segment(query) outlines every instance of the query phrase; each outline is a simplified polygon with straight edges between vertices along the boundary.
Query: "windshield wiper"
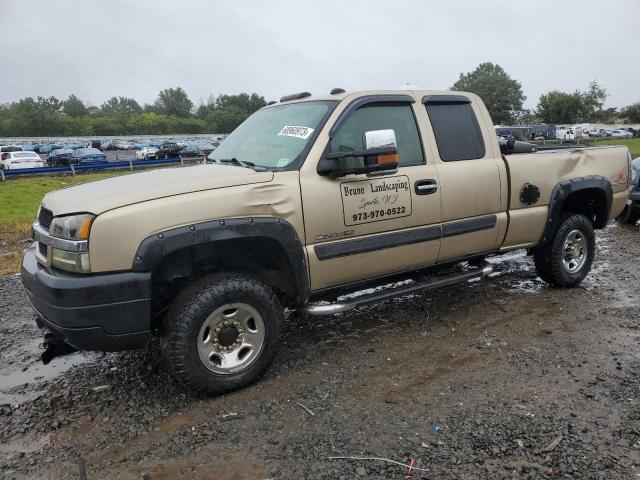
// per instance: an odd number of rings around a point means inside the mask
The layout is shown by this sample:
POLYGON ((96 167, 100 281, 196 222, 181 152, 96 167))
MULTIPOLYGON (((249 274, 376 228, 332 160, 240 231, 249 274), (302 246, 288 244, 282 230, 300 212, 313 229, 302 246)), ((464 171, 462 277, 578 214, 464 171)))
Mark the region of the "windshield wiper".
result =
POLYGON ((217 161, 221 162, 222 163, 229 163, 233 164, 247 168, 251 168, 256 166, 253 162, 245 161, 238 160, 237 158, 233 157, 234 158, 226 159, 218 159, 217 161))

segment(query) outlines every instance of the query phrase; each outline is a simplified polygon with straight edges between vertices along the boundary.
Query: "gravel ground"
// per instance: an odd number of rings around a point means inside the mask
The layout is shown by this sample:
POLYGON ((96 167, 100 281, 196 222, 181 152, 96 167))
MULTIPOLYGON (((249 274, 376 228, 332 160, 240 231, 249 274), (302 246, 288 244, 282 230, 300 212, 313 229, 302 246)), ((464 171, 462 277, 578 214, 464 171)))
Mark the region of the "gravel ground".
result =
POLYGON ((87 479, 165 479, 169 478, 230 479, 370 478, 461 479, 545 478, 622 479, 640 478, 640 385, 638 263, 639 228, 611 226, 598 234, 598 253, 593 272, 578 289, 564 290, 548 288, 536 277, 530 257, 512 255, 497 265, 497 273, 486 280, 405 298, 329 318, 302 319, 292 314, 286 322, 282 348, 271 369, 260 381, 244 390, 215 398, 198 397, 182 389, 164 372, 156 347, 141 352, 114 354, 76 354, 54 360, 47 369, 36 362, 38 334, 17 277, 0 278, 0 476, 6 478, 80 479, 79 464, 85 465, 87 479), (402 463, 413 462, 414 471, 380 460, 332 459, 337 456, 380 457, 402 463))

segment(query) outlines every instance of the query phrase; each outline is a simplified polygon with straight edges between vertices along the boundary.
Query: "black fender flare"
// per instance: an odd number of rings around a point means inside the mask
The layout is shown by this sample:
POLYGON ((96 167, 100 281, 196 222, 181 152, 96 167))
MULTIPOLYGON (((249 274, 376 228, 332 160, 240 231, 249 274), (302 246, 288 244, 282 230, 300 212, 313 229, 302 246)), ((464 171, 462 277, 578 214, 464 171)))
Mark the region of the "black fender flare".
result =
POLYGON ((307 261, 303 245, 293 226, 283 219, 271 217, 251 218, 222 219, 191 224, 159 232, 144 239, 139 246, 133 263, 132 270, 138 272, 148 272, 159 266, 167 255, 187 247, 219 241, 246 238, 268 238, 274 240, 282 246, 293 271, 293 279, 297 294, 296 303, 303 305, 309 300, 310 284, 307 261))
POLYGON ((611 184, 607 178, 600 176, 589 176, 568 180, 562 181, 555 186, 550 197, 547 221, 541 238, 537 246, 543 246, 551 240, 561 218, 565 202, 570 195, 578 191, 590 189, 595 189, 603 192, 606 200, 606 211, 605 215, 597 218, 594 228, 602 228, 607 224, 611 208, 613 196, 613 192, 611 184))

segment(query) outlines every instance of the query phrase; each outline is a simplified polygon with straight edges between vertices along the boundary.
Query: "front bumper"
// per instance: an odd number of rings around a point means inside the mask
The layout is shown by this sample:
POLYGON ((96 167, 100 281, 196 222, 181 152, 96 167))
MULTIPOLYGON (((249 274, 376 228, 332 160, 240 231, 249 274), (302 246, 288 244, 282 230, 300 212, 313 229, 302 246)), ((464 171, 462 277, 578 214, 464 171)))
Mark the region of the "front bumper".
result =
POLYGON ((150 320, 151 304, 151 274, 146 272, 134 272, 88 275, 72 274, 43 267, 36 261, 35 244, 25 251, 21 272, 21 278, 29 300, 39 318, 38 324, 51 330, 55 335, 79 350, 110 351, 130 350, 144 347, 151 336, 150 320))

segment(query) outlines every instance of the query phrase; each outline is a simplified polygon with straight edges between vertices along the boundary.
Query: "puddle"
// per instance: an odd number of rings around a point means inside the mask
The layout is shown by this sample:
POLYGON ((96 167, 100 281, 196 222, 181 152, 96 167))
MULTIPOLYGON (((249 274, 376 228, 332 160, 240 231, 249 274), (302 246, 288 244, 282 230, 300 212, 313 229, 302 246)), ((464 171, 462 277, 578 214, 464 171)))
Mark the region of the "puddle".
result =
POLYGON ((640 306, 640 299, 636 293, 630 290, 622 289, 618 288, 613 293, 614 299, 613 304, 614 308, 632 308, 640 306))
POLYGON ((521 280, 512 282, 510 286, 505 289, 508 291, 514 293, 520 293, 535 294, 540 292, 545 286, 544 282, 540 281, 536 280, 521 280))
POLYGON ((89 363, 95 361, 96 355, 91 353, 76 352, 76 353, 54 358, 47 366, 38 361, 29 366, 25 371, 20 370, 6 371, 15 368, 20 368, 20 365, 12 365, 7 368, 0 369, 0 405, 7 404, 14 405, 35 399, 40 394, 39 390, 33 387, 52 379, 65 372, 77 365, 89 363))

